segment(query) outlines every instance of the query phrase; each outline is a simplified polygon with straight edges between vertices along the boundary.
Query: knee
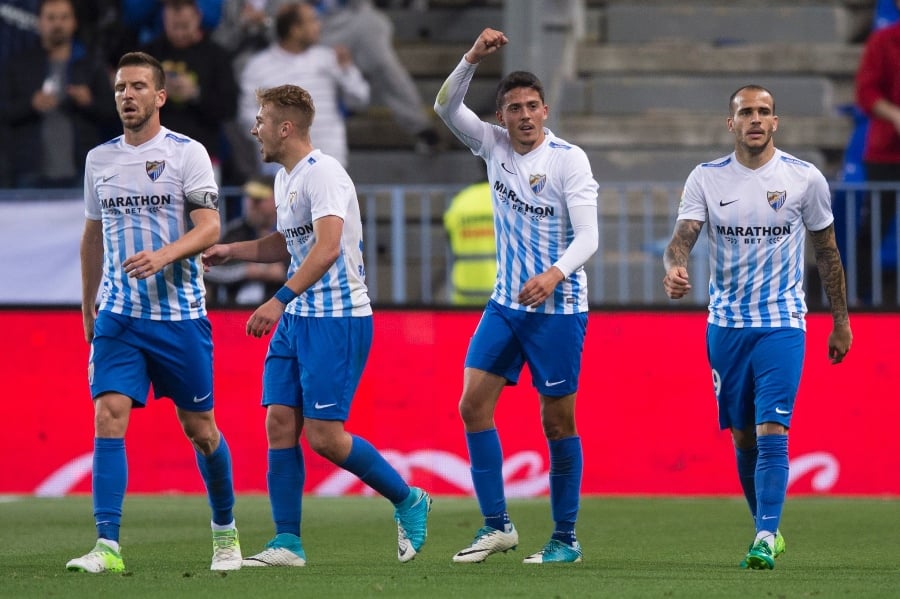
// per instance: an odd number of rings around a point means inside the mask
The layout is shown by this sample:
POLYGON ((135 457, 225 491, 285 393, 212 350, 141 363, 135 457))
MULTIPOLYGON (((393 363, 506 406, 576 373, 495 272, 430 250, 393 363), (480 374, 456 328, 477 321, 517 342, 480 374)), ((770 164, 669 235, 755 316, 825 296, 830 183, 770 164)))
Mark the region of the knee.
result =
POLYGON ((307 435, 307 440, 311 449, 317 454, 334 464, 339 465, 343 463, 347 457, 347 452, 343 452, 338 439, 333 438, 326 436, 311 436, 307 435))
POLYGON ((479 428, 490 428, 493 419, 491 412, 482 402, 475 401, 469 396, 464 394, 459 403, 458 409, 461 418, 468 429, 479 428))
POLYGON ((185 434, 196 450, 205 456, 211 455, 218 447, 220 440, 220 433, 213 419, 205 414, 197 414, 182 419, 182 426, 185 434))
POLYGON ((108 438, 124 437, 129 422, 131 406, 131 401, 128 397, 112 394, 104 394, 95 399, 94 416, 95 436, 108 438))
POLYGON ((542 427, 545 437, 551 441, 555 441, 576 435, 576 429, 574 421, 566 422, 555 420, 542 420, 542 427))
POLYGON ((186 433, 188 437, 195 449, 205 456, 211 455, 218 447, 220 440, 220 434, 217 428, 213 428, 206 427, 200 430, 186 433))
POLYGON ((744 451, 749 451, 756 447, 756 433, 751 427, 745 430, 737 429, 732 429, 732 438, 734 446, 738 449, 744 451))

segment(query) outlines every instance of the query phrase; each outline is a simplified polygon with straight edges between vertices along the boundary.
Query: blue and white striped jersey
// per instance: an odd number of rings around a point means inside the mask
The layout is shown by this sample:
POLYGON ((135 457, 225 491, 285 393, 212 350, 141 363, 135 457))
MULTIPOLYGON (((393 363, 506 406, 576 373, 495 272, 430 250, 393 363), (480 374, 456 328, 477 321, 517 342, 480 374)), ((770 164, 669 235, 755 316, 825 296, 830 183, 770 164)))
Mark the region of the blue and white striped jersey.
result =
POLYGON ((367 316, 372 314, 365 279, 361 215, 355 187, 346 171, 337 160, 317 149, 300 161, 289 174, 283 167, 276 175, 275 186, 278 231, 284 236, 291 259, 288 276, 292 276, 309 253, 316 240, 313 227, 314 220, 334 214, 344 220, 340 256, 322 278, 287 305, 285 311, 294 315, 320 317, 367 316))
POLYGON ((183 236, 188 229, 189 219, 185 206, 187 194, 194 192, 219 194, 208 152, 199 142, 163 128, 157 136, 139 146, 127 145, 122 135, 96 147, 87 154, 84 186, 85 214, 89 220, 102 220, 104 253, 103 280, 99 309, 134 317, 158 320, 182 320, 199 318, 206 314, 202 264, 199 254, 170 264, 154 276, 144 280, 130 278, 121 267, 124 260, 142 250, 157 250, 183 236))
POLYGON ((709 293, 709 323, 724 327, 788 327, 804 329, 806 308, 803 284, 805 259, 804 252, 807 230, 817 231, 827 228, 833 221, 830 191, 825 178, 815 166, 776 149, 773 159, 754 171, 740 164, 733 153, 715 161, 698 165, 687 178, 677 218, 706 222, 710 270, 709 293))
POLYGON ((497 249, 497 281, 491 299, 513 309, 560 314, 580 313, 588 311, 587 278, 582 264, 558 285, 544 303, 536 307, 525 307, 517 302, 517 295, 528 279, 547 270, 558 261, 575 238, 568 210, 576 206, 597 206, 599 186, 593 176, 588 158, 582 149, 557 137, 546 128, 543 144, 523 155, 514 151, 506 128, 484 122, 462 103, 476 67, 463 59, 449 77, 440 92, 439 102, 446 98, 446 113, 441 116, 456 136, 486 162, 488 179, 491 184, 497 249))

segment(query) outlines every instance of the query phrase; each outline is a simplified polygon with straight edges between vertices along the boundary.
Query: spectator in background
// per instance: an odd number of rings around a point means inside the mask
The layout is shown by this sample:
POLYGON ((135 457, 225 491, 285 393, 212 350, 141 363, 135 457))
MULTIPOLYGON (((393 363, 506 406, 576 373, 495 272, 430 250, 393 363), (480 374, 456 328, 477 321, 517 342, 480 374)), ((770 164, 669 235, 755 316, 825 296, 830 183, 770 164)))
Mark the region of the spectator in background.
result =
MULTIPOLYGON (((400 61, 393 47, 393 23, 368 0, 318 0, 311 2, 322 19, 321 44, 334 47, 343 46, 349 49, 354 62, 372 88, 374 102, 386 106, 399 126, 415 139, 415 148, 421 154, 431 154, 438 150, 440 139, 432 121, 430 108, 424 105, 412 78, 400 61)), ((267 45, 273 38, 273 17, 287 0, 225 0, 222 20, 214 35, 216 39, 232 52, 237 72, 241 73, 248 55, 267 45)))
POLYGON ((116 114, 109 76, 104 67, 92 59, 85 46, 75 38, 77 23, 73 2, 69 0, 43 0, 40 4, 38 16, 39 45, 6 61, 0 85, 0 111, 14 144, 8 144, 14 187, 70 187, 81 185, 84 158, 89 150, 101 141, 102 134, 114 128, 116 114))
POLYGON ((440 140, 431 118, 430 112, 423 103, 412 77, 400 61, 393 46, 394 31, 393 24, 387 16, 373 6, 371 0, 313 0, 314 4, 322 17, 322 43, 331 46, 342 45, 348 48, 367 81, 373 86, 373 103, 383 104, 388 108, 397 124, 414 138, 416 151, 423 154, 431 154, 437 151, 440 140))
POLYGON ((37 16, 40 0, 2 0, 0 4, 0 64, 4 63, 7 59, 37 45, 39 40, 37 24, 37 16))
MULTIPOLYGON (((246 262, 236 260, 210 269, 204 278, 206 284, 208 305, 258 305, 277 291, 286 279, 289 259, 268 263, 246 262)), ((228 222, 221 238, 223 244, 261 239, 276 230, 276 209, 274 191, 274 177, 270 175, 258 175, 251 178, 243 187, 243 216, 228 222)))
MULTIPOLYGON (((866 43, 856 77, 856 102, 870 119, 863 150, 863 159, 867 180, 875 182, 897 182, 900 186, 900 66, 900 22, 873 32, 866 43)), ((875 274, 872 269, 872 213, 864 206, 857 243, 859 295, 863 301, 871 301, 875 274)), ((880 194, 880 231, 882 239, 893 237, 895 250, 897 241, 895 192, 885 191, 880 194)), ((896 303, 897 264, 885 264, 882 280, 887 302, 896 303)), ((895 251, 883 252, 888 259, 895 251)))
POLYGON ((447 232, 453 257, 451 280, 452 284, 451 302, 456 305, 475 305, 484 306, 490 298, 496 279, 497 265, 495 236, 491 192, 491 184, 487 181, 471 184, 454 196, 449 207, 443 216, 444 227, 447 232))
MULTIPOLYGON (((163 8, 164 0, 121 0, 120 11, 122 22, 132 33, 134 43, 138 45, 146 45, 161 35, 164 30, 163 8)), ((223 0, 197 0, 199 10, 201 14, 201 26, 207 33, 215 30, 221 20, 223 0)))
MULTIPOLYGON (((238 90, 228 53, 205 33, 201 26, 201 13, 196 0, 164 0, 163 5, 164 35, 147 45, 143 50, 158 59, 166 72, 168 99, 161 112, 161 118, 166 127, 176 130, 202 143, 209 154, 217 171, 222 168, 223 144, 222 123, 236 118, 238 90)), ((230 176, 232 169, 226 168, 225 182, 241 181, 230 176)))
MULTIPOLYGON (((0 73, 4 68, 8 58, 37 45, 39 40, 37 33, 37 18, 38 0, 2 0, 0 4, 0 73)), ((0 188, 11 187, 13 183, 13 173, 10 162, 8 144, 0 142, 0 188)), ((0 140, 11 139, 9 127, 4 118, 0 118, 0 140)))
POLYGON ((316 107, 316 118, 312 125, 311 134, 323 152, 332 156, 346 168, 348 161, 348 148, 344 109, 357 110, 365 108, 369 101, 369 86, 354 63, 348 50, 342 47, 330 48, 319 44, 320 23, 313 6, 303 3, 290 3, 280 9, 275 20, 277 42, 251 57, 245 66, 240 79, 241 94, 239 108, 239 120, 248 135, 255 122, 257 112, 256 91, 289 83, 303 87, 311 94, 316 107))
POLYGON ((275 40, 274 29, 274 18, 280 8, 289 3, 289 0, 224 0, 222 7, 222 19, 212 35, 214 39, 231 53, 236 76, 240 76, 249 57, 267 47, 275 40))

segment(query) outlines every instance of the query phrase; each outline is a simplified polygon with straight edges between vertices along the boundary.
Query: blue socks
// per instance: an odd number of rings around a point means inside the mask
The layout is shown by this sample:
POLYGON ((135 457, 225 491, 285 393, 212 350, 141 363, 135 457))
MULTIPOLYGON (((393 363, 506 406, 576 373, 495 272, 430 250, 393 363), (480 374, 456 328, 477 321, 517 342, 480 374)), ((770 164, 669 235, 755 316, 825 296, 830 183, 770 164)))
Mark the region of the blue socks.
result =
POLYGON ((579 508, 583 466, 583 457, 580 437, 575 436, 549 442, 550 464, 550 500, 555 529, 551 537, 571 545, 575 542, 575 524, 579 508))
POLYGON ((196 451, 196 460, 207 490, 209 504, 212 510, 212 520, 215 525, 229 525, 234 521, 233 510, 235 499, 233 487, 232 467, 230 451, 224 436, 220 435, 220 443, 214 452, 208 456, 196 451))
POLYGON ((298 445, 292 448, 280 449, 269 449, 267 453, 268 470, 267 475, 267 485, 276 535, 286 533, 299 537, 301 526, 302 494, 305 478, 305 466, 301 447, 298 445))
POLYGON ((778 530, 786 493, 789 470, 788 447, 788 435, 766 435, 758 437, 757 442, 759 453, 755 480, 757 507, 756 530, 774 532, 778 530))
POLYGON ((124 438, 95 438, 92 467, 93 508, 97 533, 98 537, 118 542, 123 503, 127 484, 127 463, 124 438))
POLYGON ((363 482, 390 501, 396 506, 409 497, 410 488, 400 475, 368 441, 353 434, 351 450, 346 460, 339 466, 355 475, 363 482))
POLYGON ((502 471, 503 459, 502 450, 499 435, 496 429, 488 430, 465 434, 471 466, 471 474, 474 488, 479 504, 486 525, 502 531, 510 521, 506 511, 506 504, 504 492, 502 471))
POLYGON ((756 488, 755 481, 758 453, 758 447, 747 450, 740 449, 735 446, 735 451, 739 480, 749 508, 751 515, 755 521, 757 510, 756 488))

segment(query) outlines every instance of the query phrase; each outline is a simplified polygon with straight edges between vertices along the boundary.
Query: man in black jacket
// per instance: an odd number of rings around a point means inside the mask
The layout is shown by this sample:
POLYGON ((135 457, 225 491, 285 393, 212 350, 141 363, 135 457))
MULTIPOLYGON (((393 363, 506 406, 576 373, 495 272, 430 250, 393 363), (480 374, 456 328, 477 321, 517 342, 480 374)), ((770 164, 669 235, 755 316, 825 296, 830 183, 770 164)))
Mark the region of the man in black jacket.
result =
POLYGON ((202 16, 196 0, 165 0, 163 11, 164 34, 142 49, 158 59, 166 72, 168 99, 160 114, 163 125, 197 140, 207 149, 215 168, 220 169, 219 182, 229 184, 240 183, 230 176, 230 168, 223 169, 223 123, 234 118, 237 110, 238 89, 230 58, 226 50, 210 39, 202 28, 202 16), (222 175, 229 175, 223 182, 222 175))
POLYGON ((75 38, 77 21, 72 0, 42 0, 38 15, 39 46, 14 55, 4 65, 0 87, 0 114, 11 135, 6 149, 10 156, 13 185, 17 187, 81 187, 82 171, 86 152, 102 141, 104 135, 112 131, 117 119, 109 75, 103 66, 95 63, 85 46, 75 38))

